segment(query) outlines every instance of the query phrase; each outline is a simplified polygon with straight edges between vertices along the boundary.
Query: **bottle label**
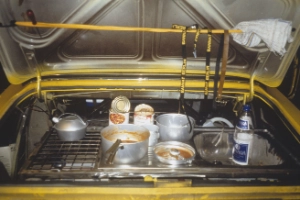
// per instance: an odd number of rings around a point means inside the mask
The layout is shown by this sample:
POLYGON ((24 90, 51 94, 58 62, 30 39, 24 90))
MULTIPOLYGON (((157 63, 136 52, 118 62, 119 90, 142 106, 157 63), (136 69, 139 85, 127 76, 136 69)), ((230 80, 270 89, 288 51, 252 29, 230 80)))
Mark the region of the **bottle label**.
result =
POLYGON ((236 161, 242 163, 247 164, 248 160, 248 150, 249 144, 242 144, 236 143, 234 144, 233 159, 236 161))
POLYGON ((249 124, 249 120, 247 119, 239 119, 237 126, 239 129, 245 130, 249 130, 250 128, 249 124))

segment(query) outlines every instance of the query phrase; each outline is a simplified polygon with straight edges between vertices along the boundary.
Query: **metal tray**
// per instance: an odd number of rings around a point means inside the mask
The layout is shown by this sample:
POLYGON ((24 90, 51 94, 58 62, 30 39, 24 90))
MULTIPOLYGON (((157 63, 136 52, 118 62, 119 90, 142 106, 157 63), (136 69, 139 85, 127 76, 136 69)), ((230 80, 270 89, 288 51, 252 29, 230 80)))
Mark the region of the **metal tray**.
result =
MULTIPOLYGON (((85 138, 79 141, 73 142, 64 142, 59 140, 55 132, 47 132, 42 142, 36 147, 19 172, 20 177, 28 181, 32 178, 39 178, 38 180, 58 179, 63 180, 104 180, 112 178, 144 178, 150 176, 154 178, 220 178, 259 178, 263 177, 271 179, 290 176, 293 177, 299 176, 299 163, 289 158, 288 152, 282 154, 285 160, 282 164, 274 166, 250 166, 228 165, 221 165, 218 163, 211 163, 206 161, 200 157, 198 152, 193 162, 180 165, 170 165, 159 162, 154 155, 152 147, 149 147, 147 156, 146 156, 138 162, 129 165, 105 164, 102 154, 101 147, 101 141, 100 130, 104 127, 90 126, 85 138)), ((192 146, 196 149, 192 139, 188 144, 192 146)))

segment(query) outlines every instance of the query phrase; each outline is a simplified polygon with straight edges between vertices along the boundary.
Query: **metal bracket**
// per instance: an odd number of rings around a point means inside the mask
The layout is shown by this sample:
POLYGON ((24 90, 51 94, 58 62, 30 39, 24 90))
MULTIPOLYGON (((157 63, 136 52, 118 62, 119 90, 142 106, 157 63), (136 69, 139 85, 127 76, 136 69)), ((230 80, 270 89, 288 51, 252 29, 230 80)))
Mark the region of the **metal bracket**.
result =
POLYGON ((179 179, 181 180, 175 179, 158 179, 149 175, 148 175, 144 177, 144 181, 147 182, 152 182, 154 183, 154 187, 163 188, 174 188, 191 187, 192 185, 192 180, 190 179, 179 179))
POLYGON ((221 98, 217 98, 216 97, 215 102, 224 106, 226 106, 226 105, 228 101, 229 100, 225 100, 221 98))
POLYGON ((237 117, 238 115, 238 106, 239 102, 244 101, 245 104, 246 96, 236 96, 235 103, 232 110, 235 114, 237 117))
POLYGON ((39 100, 42 100, 41 87, 41 73, 38 67, 38 63, 36 59, 35 52, 34 50, 25 48, 26 47, 22 47, 22 50, 25 56, 26 60, 28 64, 35 73, 36 71, 37 83, 37 96, 39 100))
POLYGON ((36 59, 35 52, 35 51, 31 49, 27 49, 26 47, 21 47, 21 48, 23 52, 24 56, 26 59, 28 66, 30 66, 32 71, 36 72, 37 71, 38 63, 36 59))

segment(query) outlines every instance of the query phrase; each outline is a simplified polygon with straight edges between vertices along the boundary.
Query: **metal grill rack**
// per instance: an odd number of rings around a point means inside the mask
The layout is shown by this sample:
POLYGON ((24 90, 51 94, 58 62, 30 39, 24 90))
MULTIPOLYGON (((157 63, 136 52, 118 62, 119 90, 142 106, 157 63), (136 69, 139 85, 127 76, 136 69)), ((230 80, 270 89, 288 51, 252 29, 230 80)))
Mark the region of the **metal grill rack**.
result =
POLYGON ((83 139, 79 141, 67 142, 59 140, 56 132, 50 132, 46 134, 46 138, 36 149, 32 154, 19 173, 23 175, 44 171, 58 170, 61 172, 84 171, 88 171, 93 170, 97 168, 101 158, 101 139, 100 132, 96 132, 86 133, 86 135, 83 139))

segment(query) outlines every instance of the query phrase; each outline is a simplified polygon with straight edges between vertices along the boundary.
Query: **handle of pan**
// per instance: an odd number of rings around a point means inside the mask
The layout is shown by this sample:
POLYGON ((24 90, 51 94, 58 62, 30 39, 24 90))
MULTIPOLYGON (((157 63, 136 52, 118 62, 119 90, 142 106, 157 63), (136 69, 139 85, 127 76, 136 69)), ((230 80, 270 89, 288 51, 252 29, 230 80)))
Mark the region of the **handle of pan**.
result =
POLYGON ((106 164, 113 164, 114 159, 117 151, 118 151, 119 145, 121 144, 121 140, 119 139, 117 139, 115 143, 107 150, 105 154, 107 155, 105 156, 109 156, 108 157, 106 161, 106 164))

